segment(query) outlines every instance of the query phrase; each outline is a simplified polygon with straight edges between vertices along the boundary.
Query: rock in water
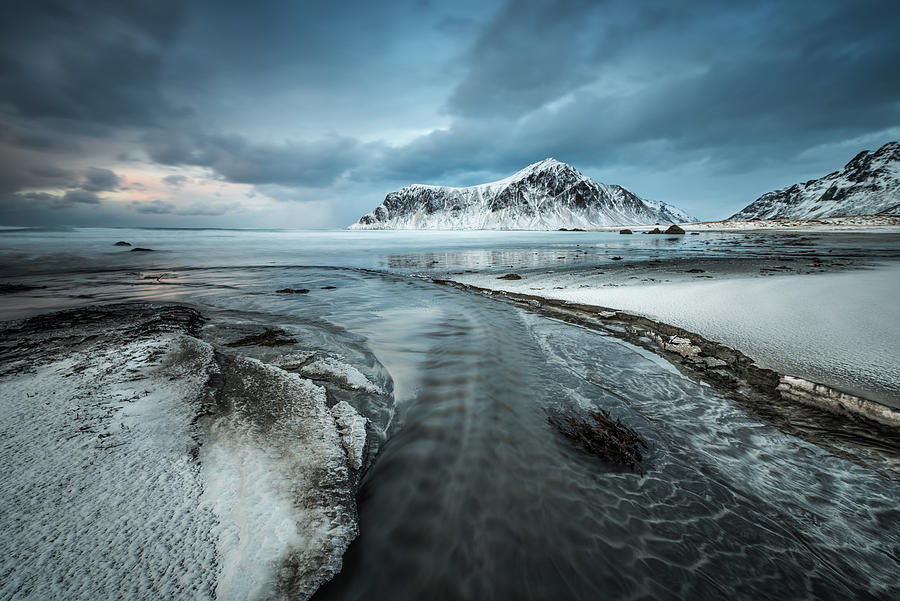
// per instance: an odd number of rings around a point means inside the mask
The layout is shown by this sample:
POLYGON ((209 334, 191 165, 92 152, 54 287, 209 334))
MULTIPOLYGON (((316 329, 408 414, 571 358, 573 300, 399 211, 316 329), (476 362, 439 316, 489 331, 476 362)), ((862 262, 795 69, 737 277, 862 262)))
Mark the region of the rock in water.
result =
POLYGON ((126 246, 131 246, 131 244, 125 241, 118 241, 113 245, 116 246, 121 246, 119 247, 126 246))
POLYGON ((662 233, 667 234, 685 234, 685 230, 677 225, 673 224, 662 233))
POLYGON ((739 212, 731 216, 729 220, 743 220, 789 218, 816 218, 900 213, 900 142, 888 142, 875 152, 862 151, 841 169, 823 177, 764 194, 739 212))
POLYGON ((620 186, 603 184, 585 176, 567 164, 549 158, 533 164, 505 179, 490 183, 463 188, 428 185, 413 185, 389 194, 381 205, 352 225, 348 229, 500 229, 575 230, 604 226, 685 222, 694 220, 681 210, 664 203, 642 199, 620 186))

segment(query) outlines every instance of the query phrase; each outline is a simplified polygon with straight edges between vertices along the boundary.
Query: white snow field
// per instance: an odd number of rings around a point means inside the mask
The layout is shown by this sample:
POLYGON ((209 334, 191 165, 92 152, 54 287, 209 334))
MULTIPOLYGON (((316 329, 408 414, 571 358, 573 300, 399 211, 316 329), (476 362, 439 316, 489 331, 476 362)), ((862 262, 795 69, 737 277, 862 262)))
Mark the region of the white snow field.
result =
POLYGON ((299 375, 241 356, 217 360, 210 344, 177 332, 155 332, 113 344, 98 331, 43 358, 6 361, 0 375, 0 533, 0 599, 306 599, 339 570, 344 552, 357 533, 355 490, 366 439, 365 420, 346 401, 329 411, 324 389, 299 375), (217 388, 208 382, 225 382, 217 388))
POLYGON ((570 272, 557 274, 545 272, 522 273, 522 280, 499 280, 496 273, 452 275, 454 281, 495 290, 503 290, 572 302, 607 307, 645 316, 689 330, 742 351, 764 367, 824 384, 900 408, 900 338, 896 332, 900 319, 900 303, 884 300, 900 298, 900 263, 890 262, 871 269, 821 274, 739 278, 614 286, 597 285, 570 272))

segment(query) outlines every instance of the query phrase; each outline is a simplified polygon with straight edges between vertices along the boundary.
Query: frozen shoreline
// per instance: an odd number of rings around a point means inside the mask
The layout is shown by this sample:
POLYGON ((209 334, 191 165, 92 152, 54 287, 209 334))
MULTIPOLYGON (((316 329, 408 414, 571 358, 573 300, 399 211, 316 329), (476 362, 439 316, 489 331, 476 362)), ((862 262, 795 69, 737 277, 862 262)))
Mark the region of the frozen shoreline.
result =
MULTIPOLYGON (((722 220, 702 222, 679 223, 680 227, 689 232, 694 231, 783 231, 806 232, 856 232, 887 233, 900 232, 900 215, 861 215, 856 216, 800 219, 796 218, 760 219, 744 221, 738 220, 722 220)), ((655 226, 627 226, 636 232, 647 231, 655 226)), ((599 230, 616 230, 621 228, 608 227, 599 230)))
MULTIPOLYGON (((328 400, 324 385, 255 358, 297 360, 297 350, 286 344, 273 349, 247 344, 235 351, 203 338, 201 314, 185 306, 130 304, 77 309, 4 324, 0 332, 0 390, 4 445, 0 457, 6 467, 0 488, 2 542, 0 597, 23 595, 75 599, 126 597, 138 599, 178 598, 307 599, 341 568, 343 553, 358 533, 356 494, 362 472, 374 458, 378 428, 346 401, 328 400)), ((385 394, 356 369, 311 348, 297 366, 328 359, 333 371, 328 385, 385 394), (340 379, 346 372, 355 378, 350 383, 340 379)), ((218 335, 233 338, 244 331, 259 331, 256 325, 218 323, 218 335)))
POLYGON ((498 272, 455 273, 440 277, 466 286, 532 296, 537 298, 612 309, 638 315, 684 329, 736 349, 751 357, 761 366, 785 375, 798 377, 900 409, 900 343, 892 334, 892 324, 900 323, 900 309, 893 301, 900 292, 900 262, 885 263, 870 269, 833 270, 825 263, 813 263, 815 275, 802 275, 796 270, 790 275, 757 276, 753 271, 760 261, 746 261, 744 266, 725 265, 685 259, 658 266, 641 265, 600 276, 593 269, 557 271, 547 270, 522 271, 519 279, 500 279, 498 272), (703 271, 702 280, 688 271, 703 271))

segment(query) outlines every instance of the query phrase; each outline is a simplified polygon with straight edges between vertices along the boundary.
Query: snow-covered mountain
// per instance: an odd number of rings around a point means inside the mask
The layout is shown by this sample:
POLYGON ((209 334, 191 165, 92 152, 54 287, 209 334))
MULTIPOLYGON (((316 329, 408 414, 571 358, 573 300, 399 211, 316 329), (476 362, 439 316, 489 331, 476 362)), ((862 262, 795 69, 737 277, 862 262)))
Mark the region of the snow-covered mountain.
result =
POLYGON ((780 217, 795 218, 815 218, 896 213, 900 210, 900 142, 889 142, 875 152, 863 151, 851 160, 843 169, 822 177, 765 194, 739 212, 728 219, 732 220, 767 219, 780 217))
POLYGON ((350 226, 349 229, 486 229, 541 230, 565 228, 587 228, 604 226, 661 224, 694 221, 684 211, 665 203, 643 200, 621 186, 604 184, 588 178, 567 164, 549 158, 529 166, 509 177, 495 182, 468 187, 451 187, 427 185, 412 185, 388 194, 382 204, 350 226))

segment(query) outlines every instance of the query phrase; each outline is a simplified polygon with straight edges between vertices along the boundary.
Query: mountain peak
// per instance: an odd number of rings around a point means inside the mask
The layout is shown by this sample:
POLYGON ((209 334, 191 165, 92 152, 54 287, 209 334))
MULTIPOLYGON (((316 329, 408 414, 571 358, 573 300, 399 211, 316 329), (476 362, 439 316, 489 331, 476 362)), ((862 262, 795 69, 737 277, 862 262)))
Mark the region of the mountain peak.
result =
POLYGON ((580 172, 573 167, 552 157, 549 157, 529 165, 510 176, 496 182, 492 182, 492 184, 507 184, 525 179, 535 174, 554 173, 567 173, 579 178, 584 177, 580 172))
POLYGON ((549 156, 501 180, 468 187, 453 187, 416 184, 388 194, 383 203, 349 227, 353 229, 534 229, 587 228, 616 225, 637 225, 692 220, 689 216, 675 208, 660 203, 646 202, 620 186, 608 186, 583 175, 574 168, 549 156))
POLYGON ((555 169, 561 167, 575 170, 570 166, 561 162, 552 157, 548 157, 540 161, 531 164, 517 172, 516 175, 523 174, 529 174, 535 172, 540 172, 555 169))

